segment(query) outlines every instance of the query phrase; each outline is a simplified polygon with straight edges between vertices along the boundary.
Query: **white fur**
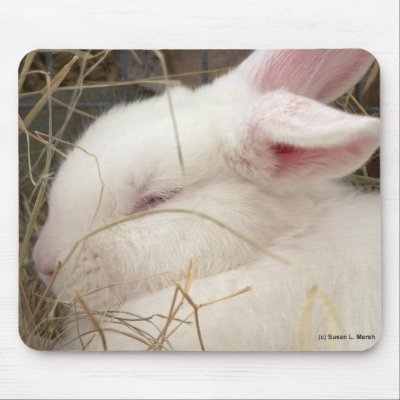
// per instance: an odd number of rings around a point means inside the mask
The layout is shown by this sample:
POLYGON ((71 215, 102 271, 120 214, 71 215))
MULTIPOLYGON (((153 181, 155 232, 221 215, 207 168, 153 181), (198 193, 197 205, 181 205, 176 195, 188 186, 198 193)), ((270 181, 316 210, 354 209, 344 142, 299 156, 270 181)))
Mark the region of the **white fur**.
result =
MULTIPOLYGON (((96 157, 74 148, 58 172, 49 194, 49 216, 34 250, 35 263, 42 275, 64 259, 78 240, 91 231, 143 210, 143 200, 154 194, 166 199, 154 209, 186 209, 204 213, 239 232, 266 249, 313 270, 313 275, 298 270, 263 254, 254 247, 211 221, 190 213, 160 213, 121 223, 88 238, 61 269, 53 287, 54 293, 63 300, 69 300, 77 288, 82 294, 123 280, 128 283, 111 286, 85 298, 91 307, 101 310, 115 308, 147 316, 156 313, 167 313, 172 291, 171 282, 184 279, 190 260, 194 260, 197 276, 191 294, 199 303, 230 294, 248 285, 252 288, 250 292, 200 310, 206 349, 221 350, 292 350, 298 347, 299 323, 308 288, 316 284, 325 291, 337 309, 342 323, 349 334, 379 335, 379 211, 377 196, 359 194, 327 177, 322 171, 333 170, 335 178, 349 173, 365 162, 377 146, 377 125, 375 119, 349 116, 303 97, 283 91, 266 93, 244 79, 243 67, 209 85, 194 91, 175 87, 171 92, 182 148, 185 172, 183 177, 179 164, 173 126, 165 95, 138 103, 115 107, 92 124, 77 144, 96 157), (295 146, 298 156, 286 158, 275 151, 280 143, 295 146), (308 105, 289 116, 285 109, 297 101, 308 105), (295 133, 301 125, 305 136, 298 142, 295 133), (291 159, 299 164, 287 166, 291 159), (100 165, 101 179, 97 168, 96 159, 100 165), (276 173, 282 167, 284 174, 276 173)), ((318 340, 318 334, 328 333, 327 318, 320 301, 313 314, 312 349, 331 349, 332 343, 318 340)), ((171 339, 176 349, 198 349, 195 327, 183 326, 171 339)), ((120 335, 107 333, 110 349, 140 348, 139 343, 120 335)), ((366 348, 376 341, 346 341, 352 349, 366 348)), ((91 343, 91 349, 101 349, 98 338, 91 343)))

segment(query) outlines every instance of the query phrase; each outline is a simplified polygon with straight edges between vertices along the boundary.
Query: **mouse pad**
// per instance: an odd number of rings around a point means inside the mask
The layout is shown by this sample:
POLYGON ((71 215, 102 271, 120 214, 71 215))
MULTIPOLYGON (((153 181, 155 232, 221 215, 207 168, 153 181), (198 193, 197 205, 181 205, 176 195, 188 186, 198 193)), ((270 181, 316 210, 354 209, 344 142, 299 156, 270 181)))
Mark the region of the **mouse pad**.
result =
POLYGON ((380 211, 379 200, 379 67, 372 54, 362 49, 201 50, 50 50, 32 50, 19 64, 19 263, 19 330, 24 343, 34 349, 60 351, 356 351, 369 349, 379 340, 381 323, 380 211))

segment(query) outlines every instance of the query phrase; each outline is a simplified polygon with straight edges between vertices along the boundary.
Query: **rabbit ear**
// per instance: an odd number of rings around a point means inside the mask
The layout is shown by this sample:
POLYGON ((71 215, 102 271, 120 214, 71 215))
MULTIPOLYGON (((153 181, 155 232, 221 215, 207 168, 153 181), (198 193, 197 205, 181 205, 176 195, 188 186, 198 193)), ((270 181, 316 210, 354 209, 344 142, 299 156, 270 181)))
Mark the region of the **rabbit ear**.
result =
POLYGON ((244 75, 245 79, 249 80, 261 91, 277 90, 283 88, 293 93, 312 98, 325 103, 333 101, 355 85, 364 75, 375 59, 369 52, 361 49, 343 49, 323 50, 318 49, 314 50, 284 50, 256 51, 237 68, 237 72, 244 75))
POLYGON ((228 147, 230 153, 227 158, 235 168, 252 179, 292 179, 297 177, 328 178, 335 178, 347 175, 360 167, 369 157, 378 146, 378 136, 379 120, 375 118, 348 114, 322 104, 311 99, 299 96, 283 91, 269 92, 249 108, 245 117, 233 126, 226 128, 231 135, 228 147))

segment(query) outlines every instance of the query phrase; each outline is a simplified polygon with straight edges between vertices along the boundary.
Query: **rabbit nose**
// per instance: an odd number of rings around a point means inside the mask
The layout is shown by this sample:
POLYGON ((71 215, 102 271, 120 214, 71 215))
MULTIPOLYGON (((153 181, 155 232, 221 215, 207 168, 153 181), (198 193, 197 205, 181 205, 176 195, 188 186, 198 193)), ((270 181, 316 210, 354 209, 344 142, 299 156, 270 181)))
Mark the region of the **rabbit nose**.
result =
POLYGON ((41 277, 42 278, 47 279, 45 278, 50 278, 54 275, 55 269, 55 263, 54 259, 51 255, 47 254, 40 254, 38 257, 37 253, 35 258, 34 256, 35 265, 38 272, 41 277))
POLYGON ((55 259, 53 255, 49 250, 49 244, 42 235, 40 236, 33 250, 33 255, 32 253, 34 263, 37 270, 41 278, 47 279, 53 276, 55 269, 55 259))
POLYGON ((40 274, 48 278, 50 278, 54 275, 54 271, 55 269, 53 264, 49 265, 39 266, 38 269, 39 274, 40 274))

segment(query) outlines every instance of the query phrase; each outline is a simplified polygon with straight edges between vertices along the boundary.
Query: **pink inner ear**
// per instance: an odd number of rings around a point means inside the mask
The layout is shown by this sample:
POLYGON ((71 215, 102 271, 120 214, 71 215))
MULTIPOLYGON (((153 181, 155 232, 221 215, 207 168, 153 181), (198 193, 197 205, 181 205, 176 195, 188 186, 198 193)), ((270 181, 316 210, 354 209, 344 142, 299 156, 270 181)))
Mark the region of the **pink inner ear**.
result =
POLYGON ((272 151, 276 158, 276 168, 273 175, 276 177, 283 177, 286 175, 291 175, 296 172, 296 169, 302 168, 310 162, 313 167, 318 168, 322 160, 327 157, 328 150, 324 148, 320 148, 306 149, 287 144, 279 143, 272 144, 272 151))
POLYGON ((260 177, 275 177, 296 179, 308 177, 328 179, 345 176, 359 168, 379 145, 378 135, 379 123, 376 118, 348 114, 310 99, 295 95, 281 90, 265 94, 245 111, 245 118, 234 133, 238 136, 239 142, 234 146, 235 156, 232 160, 238 164, 249 165, 247 169, 260 177))
POLYGON ((269 145, 276 159, 275 169, 273 175, 274 177, 279 178, 290 177, 295 176, 297 171, 302 176, 318 176, 335 177, 342 169, 344 174, 352 170, 356 170, 359 165, 358 159, 364 155, 365 149, 376 143, 375 138, 364 138, 363 141, 357 140, 344 145, 327 148, 318 147, 312 148, 304 148, 282 143, 276 143, 269 145))
POLYGON ((258 51, 254 53, 239 67, 258 88, 263 91, 269 91, 283 88, 293 93, 312 98, 325 103, 333 101, 352 87, 362 78, 374 60, 371 54, 361 49, 316 49, 312 50, 282 50, 258 51))

